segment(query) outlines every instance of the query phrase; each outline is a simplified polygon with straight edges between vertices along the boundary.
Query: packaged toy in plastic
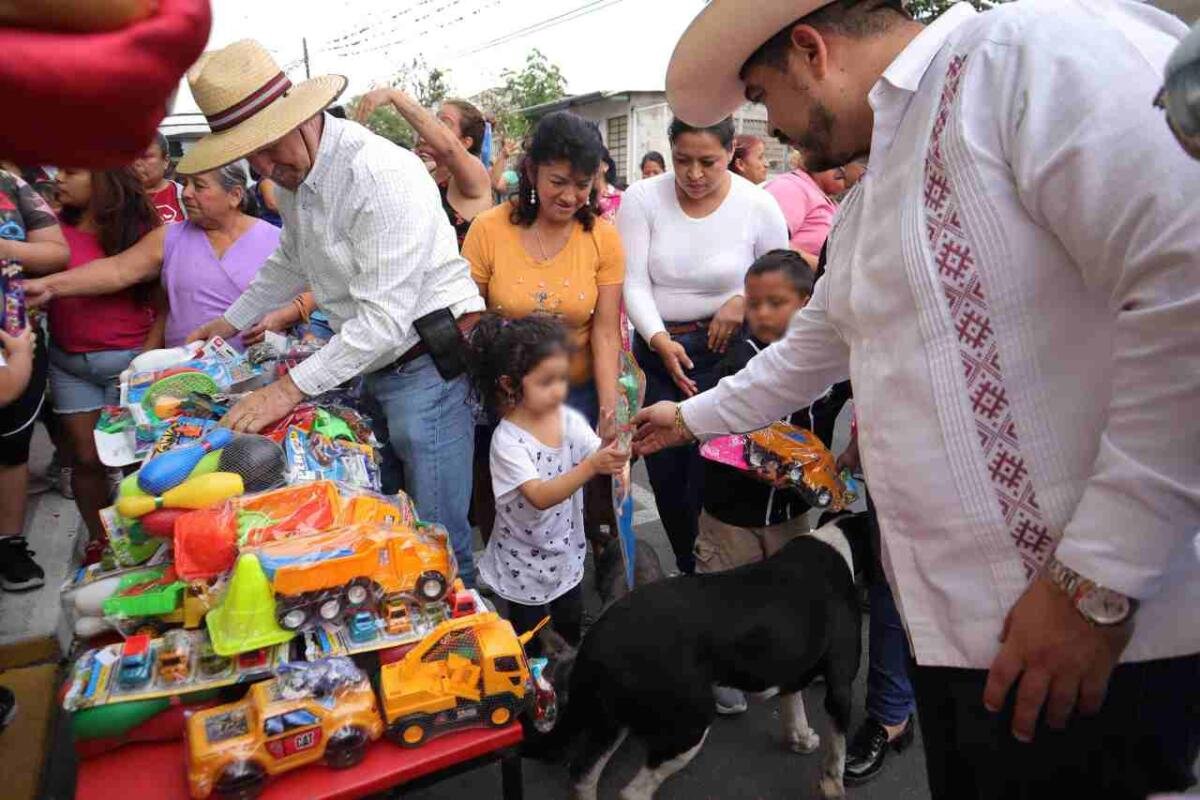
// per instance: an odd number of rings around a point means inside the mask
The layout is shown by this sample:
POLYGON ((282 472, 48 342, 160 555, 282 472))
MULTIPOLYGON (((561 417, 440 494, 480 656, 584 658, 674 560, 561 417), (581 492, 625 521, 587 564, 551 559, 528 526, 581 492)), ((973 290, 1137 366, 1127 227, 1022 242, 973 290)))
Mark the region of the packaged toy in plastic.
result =
POLYGON ((389 738, 400 746, 415 748, 441 734, 467 727, 502 727, 512 722, 532 706, 544 714, 555 706, 544 697, 535 705, 535 694, 550 687, 536 685, 523 649, 538 629, 518 637, 510 623, 491 611, 441 623, 401 660, 381 667, 380 694, 389 738))
POLYGON ((368 444, 362 444, 343 438, 333 438, 314 429, 308 433, 294 426, 288 432, 284 445, 288 468, 288 480, 292 483, 315 480, 331 480, 377 491, 381 489, 381 479, 375 448, 368 444))
POLYGON ((175 562, 181 576, 189 579, 214 577, 231 569, 240 548, 256 546, 274 541, 313 534, 355 523, 367 523, 410 531, 415 528, 416 519, 411 500, 402 494, 391 498, 327 481, 298 484, 236 499, 218 506, 186 514, 174 521, 175 562))
MULTIPOLYGON (((631 447, 634 431, 632 420, 642 408, 646 389, 646 377, 629 350, 621 351, 619 365, 616 408, 614 414, 617 427, 617 439, 622 449, 627 450, 631 447)), ((636 540, 633 525, 634 503, 632 495, 631 467, 627 464, 622 474, 613 478, 612 498, 628 588, 633 589, 636 552, 636 540)))
POLYGON ((242 701, 194 712, 187 721, 189 789, 193 798, 206 798, 215 793, 219 796, 253 797, 262 789, 268 777, 322 760, 332 768, 346 768, 361 762, 369 745, 384 733, 373 688, 363 673, 347 658, 309 664, 287 665, 280 677, 253 685, 242 701))
POLYGON ((796 491, 814 508, 840 510, 855 500, 857 495, 849 491, 838 471, 832 454, 812 432, 784 422, 776 422, 758 431, 717 438, 702 445, 700 452, 704 458, 749 472, 767 482, 786 485, 796 491))

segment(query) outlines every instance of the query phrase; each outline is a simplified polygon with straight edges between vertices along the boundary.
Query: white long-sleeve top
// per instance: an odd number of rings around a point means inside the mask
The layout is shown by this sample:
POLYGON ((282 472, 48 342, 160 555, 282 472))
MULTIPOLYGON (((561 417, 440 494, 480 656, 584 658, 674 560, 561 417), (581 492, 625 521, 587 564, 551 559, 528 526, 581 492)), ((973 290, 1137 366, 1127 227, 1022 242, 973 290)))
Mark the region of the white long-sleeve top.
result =
POLYGON ((1200 527, 1200 168, 1183 154, 1151 102, 1161 83, 1165 60, 1186 29, 1179 21, 1146 5, 1105 0, 1028 0, 979 14, 960 3, 927 28, 892 63, 869 95, 875 114, 869 173, 843 205, 831 234, 827 273, 783 340, 767 349, 739 374, 682 406, 686 424, 703 436, 754 429, 815 398, 831 383, 850 376, 854 384, 861 454, 881 520, 884 560, 919 664, 986 669, 996 655, 1004 616, 1051 553, 1089 579, 1142 600, 1126 662, 1200 652, 1200 567, 1190 542, 1200 527))
POLYGON ((773 249, 788 247, 787 224, 775 200, 765 190, 730 172, 730 193, 716 210, 704 218, 691 218, 683 212, 676 195, 674 172, 637 182, 626 191, 616 220, 627 258, 624 295, 628 316, 646 341, 665 329, 664 321, 688 322, 710 318, 731 298, 742 293, 745 274, 756 258, 773 249))
POLYGON ((439 191, 419 158, 355 123, 325 115, 323 133, 312 169, 296 192, 278 187, 279 207, 284 225, 279 249, 268 259, 248 289, 223 315, 230 324, 242 330, 309 287, 337 333, 325 347, 290 372, 297 387, 310 396, 320 394, 349 379, 387 365, 420 341, 412 322, 433 311, 448 307, 455 316, 484 309, 484 302, 470 276, 468 263, 459 256, 455 234, 442 208, 439 191))

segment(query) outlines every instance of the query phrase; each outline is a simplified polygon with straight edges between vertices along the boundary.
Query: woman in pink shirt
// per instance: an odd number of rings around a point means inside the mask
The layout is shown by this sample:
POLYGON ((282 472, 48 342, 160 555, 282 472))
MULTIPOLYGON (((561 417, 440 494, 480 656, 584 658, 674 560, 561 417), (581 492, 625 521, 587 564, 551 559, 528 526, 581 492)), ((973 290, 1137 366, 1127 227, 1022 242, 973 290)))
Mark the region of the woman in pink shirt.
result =
POLYGON ((799 168, 777 177, 766 184, 765 188, 776 200, 781 208, 787 223, 791 248, 801 253, 810 266, 815 269, 818 256, 830 229, 836 209, 835 204, 808 172, 799 168))

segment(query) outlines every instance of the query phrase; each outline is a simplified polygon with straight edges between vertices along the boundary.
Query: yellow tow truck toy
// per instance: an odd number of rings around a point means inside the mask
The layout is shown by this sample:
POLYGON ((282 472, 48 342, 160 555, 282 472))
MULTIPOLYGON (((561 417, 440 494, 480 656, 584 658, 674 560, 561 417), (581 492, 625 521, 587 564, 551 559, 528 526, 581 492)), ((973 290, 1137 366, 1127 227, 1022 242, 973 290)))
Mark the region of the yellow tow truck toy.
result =
POLYGON ((550 687, 533 676, 523 648, 547 620, 532 631, 517 637, 511 623, 491 611, 444 621, 399 661, 381 667, 380 692, 389 738, 401 746, 414 748, 443 733, 467 727, 504 727, 530 708, 537 714, 548 705, 541 696, 550 687))

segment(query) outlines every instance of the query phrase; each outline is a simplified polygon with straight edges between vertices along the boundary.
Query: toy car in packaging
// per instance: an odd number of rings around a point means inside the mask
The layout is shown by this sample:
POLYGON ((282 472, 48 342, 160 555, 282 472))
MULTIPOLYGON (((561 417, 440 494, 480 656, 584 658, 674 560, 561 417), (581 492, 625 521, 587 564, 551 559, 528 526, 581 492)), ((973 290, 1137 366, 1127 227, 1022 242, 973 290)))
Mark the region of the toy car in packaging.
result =
POLYGON ((776 473, 789 481, 811 506, 818 508, 842 508, 845 504, 845 488, 839 476, 833 456, 821 441, 810 431, 784 422, 777 422, 765 428, 747 435, 746 459, 752 469, 774 469, 776 473))
POLYGON ((275 598, 278 623, 287 631, 297 631, 313 623, 338 621, 348 612, 379 611, 381 602, 393 596, 410 594, 423 602, 432 603, 443 599, 455 577, 456 570, 446 531, 436 526, 424 526, 413 532, 362 524, 314 535, 264 544, 254 550, 271 583, 275 598))
POLYGON ((279 677, 252 685, 244 700, 192 713, 187 722, 188 778, 191 797, 199 799, 211 796, 249 798, 257 795, 269 777, 322 760, 330 767, 347 769, 361 761, 369 744, 382 736, 383 728, 373 689, 366 677, 347 659, 332 659, 311 664, 287 665, 279 677))
POLYGON ((126 640, 123 646, 117 674, 117 687, 128 692, 139 689, 150 683, 152 669, 151 650, 151 640, 149 636, 144 634, 130 637, 126 640))
POLYGON ((191 671, 191 639, 181 630, 171 630, 164 635, 157 649, 158 681, 165 686, 179 685, 187 681, 191 671))
POLYGON ((510 723, 529 707, 537 691, 523 647, 538 630, 517 637, 511 624, 492 611, 443 622, 399 661, 381 667, 380 692, 389 738, 404 747, 418 747, 433 737, 463 727, 501 727, 510 723))
POLYGON ((375 449, 369 445, 340 439, 334 439, 316 432, 308 432, 295 427, 289 429, 284 443, 288 469, 288 480, 292 483, 317 480, 331 480, 376 491, 381 489, 381 480, 375 449))

